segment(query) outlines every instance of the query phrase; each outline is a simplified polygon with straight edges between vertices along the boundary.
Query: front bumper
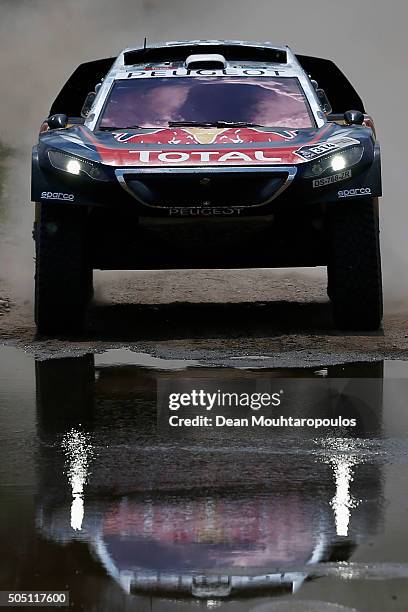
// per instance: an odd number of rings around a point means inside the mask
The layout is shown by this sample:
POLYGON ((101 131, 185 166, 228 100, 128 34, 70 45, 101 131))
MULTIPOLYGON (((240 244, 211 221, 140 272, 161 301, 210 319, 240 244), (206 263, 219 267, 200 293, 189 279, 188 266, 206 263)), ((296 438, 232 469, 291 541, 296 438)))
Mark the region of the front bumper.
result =
POLYGON ((302 166, 259 166, 165 167, 110 168, 111 180, 107 182, 97 181, 85 176, 74 176, 64 172, 41 166, 36 147, 33 152, 32 175, 32 202, 62 202, 68 204, 105 207, 117 210, 126 209, 145 217, 166 217, 213 216, 217 217, 270 215, 281 208, 285 208, 342 201, 349 199, 365 197, 382 196, 380 154, 377 146, 372 164, 360 164, 343 173, 331 173, 329 182, 303 177, 302 166))

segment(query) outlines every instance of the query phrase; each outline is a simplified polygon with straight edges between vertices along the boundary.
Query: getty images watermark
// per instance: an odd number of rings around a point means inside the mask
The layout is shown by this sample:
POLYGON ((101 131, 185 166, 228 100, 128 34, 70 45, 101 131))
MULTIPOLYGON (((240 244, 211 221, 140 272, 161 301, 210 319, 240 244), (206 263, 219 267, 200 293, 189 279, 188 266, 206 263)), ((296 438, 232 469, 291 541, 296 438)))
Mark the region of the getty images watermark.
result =
MULTIPOLYGON (((203 388, 199 389, 194 388, 188 391, 167 393, 168 425, 173 428, 214 428, 231 427, 236 428, 255 427, 278 428, 306 428, 315 430, 325 428, 345 428, 356 427, 357 423, 356 418, 343 418, 343 416, 327 417, 308 415, 294 415, 272 414, 283 407, 285 392, 282 388, 280 391, 244 392, 215 390, 209 391, 203 388), (230 410, 235 412, 231 414, 225 414, 230 410)), ((294 402, 288 401, 288 412, 297 408, 294 402)))

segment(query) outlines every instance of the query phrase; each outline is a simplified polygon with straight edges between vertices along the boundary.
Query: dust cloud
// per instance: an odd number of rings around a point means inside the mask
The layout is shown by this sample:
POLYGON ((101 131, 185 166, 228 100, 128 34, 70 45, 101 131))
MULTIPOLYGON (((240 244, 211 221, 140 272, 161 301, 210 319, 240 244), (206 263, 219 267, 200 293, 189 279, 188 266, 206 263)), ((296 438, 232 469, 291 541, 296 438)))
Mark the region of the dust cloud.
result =
POLYGON ((359 91, 375 121, 383 151, 384 196, 381 203, 384 280, 388 309, 400 307, 407 296, 408 262, 406 183, 406 103, 408 95, 408 83, 405 77, 406 63, 406 30, 408 4, 403 0, 386 3, 375 0, 311 0, 307 2, 259 0, 251 3, 238 0, 39 0, 0 0, 0 66, 1 88, 0 117, 0 143, 14 149, 3 173, 3 204, 0 208, 0 276, 13 282, 21 295, 29 299, 32 293, 33 251, 31 232, 33 209, 29 204, 30 150, 37 138, 38 128, 52 101, 67 77, 80 62, 116 54, 122 47, 140 44, 146 35, 149 42, 189 38, 227 38, 270 41, 289 44, 298 52, 330 57, 344 70, 359 91))

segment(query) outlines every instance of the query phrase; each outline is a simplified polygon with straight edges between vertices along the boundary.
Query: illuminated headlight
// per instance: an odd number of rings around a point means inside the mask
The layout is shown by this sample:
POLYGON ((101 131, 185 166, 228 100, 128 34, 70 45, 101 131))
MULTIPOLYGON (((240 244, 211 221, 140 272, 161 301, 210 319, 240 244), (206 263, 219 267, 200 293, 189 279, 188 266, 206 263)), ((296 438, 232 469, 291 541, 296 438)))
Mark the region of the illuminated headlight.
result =
POLYGON ((354 146, 337 153, 325 156, 311 162, 306 166, 303 174, 304 178, 312 178, 317 177, 325 173, 334 172, 338 172, 351 167, 360 162, 364 152, 363 146, 354 146))
POLYGON ((347 164, 347 160, 346 159, 343 155, 339 154, 336 154, 331 160, 331 166, 334 172, 335 171, 340 171, 346 168, 347 164))
POLYGON ((47 155, 52 166, 57 169, 68 173, 74 175, 86 174, 93 179, 103 181, 108 181, 109 179, 104 170, 99 165, 89 161, 80 159, 57 150, 49 150, 47 155))
POLYGON ((66 166, 66 171, 72 174, 77 175, 80 173, 81 169, 81 165, 79 161, 75 159, 71 159, 67 161, 66 166))

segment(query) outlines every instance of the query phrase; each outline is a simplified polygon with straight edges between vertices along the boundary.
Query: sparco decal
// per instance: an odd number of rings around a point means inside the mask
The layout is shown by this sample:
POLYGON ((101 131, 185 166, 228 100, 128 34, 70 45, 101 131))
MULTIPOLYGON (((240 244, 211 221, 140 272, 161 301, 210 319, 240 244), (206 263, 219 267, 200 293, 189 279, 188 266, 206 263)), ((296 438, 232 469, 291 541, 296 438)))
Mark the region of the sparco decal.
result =
POLYGON ((322 178, 313 180, 313 188, 321 187, 328 185, 350 178, 352 174, 351 170, 346 170, 342 172, 337 174, 322 178))
POLYGON ((340 198, 344 198, 360 196, 366 196, 371 195, 371 188, 365 187, 367 188, 359 188, 347 190, 338 191, 338 197, 340 198))
POLYGON ((61 200, 68 201, 74 201, 74 194, 73 194, 58 192, 43 191, 41 194, 41 199, 61 200))
POLYGON ((237 207, 206 207, 202 208, 198 207, 171 207, 168 211, 169 216, 235 216, 239 216, 241 213, 241 208, 237 207))

